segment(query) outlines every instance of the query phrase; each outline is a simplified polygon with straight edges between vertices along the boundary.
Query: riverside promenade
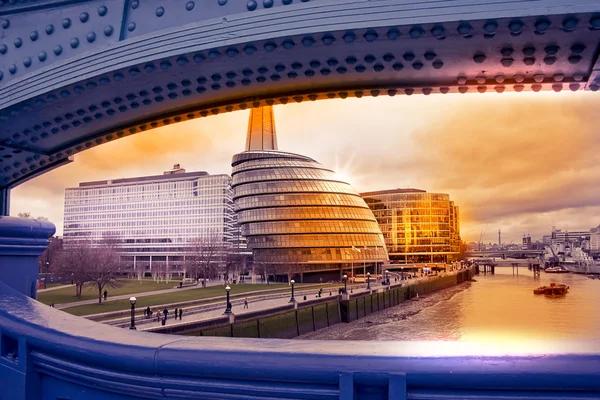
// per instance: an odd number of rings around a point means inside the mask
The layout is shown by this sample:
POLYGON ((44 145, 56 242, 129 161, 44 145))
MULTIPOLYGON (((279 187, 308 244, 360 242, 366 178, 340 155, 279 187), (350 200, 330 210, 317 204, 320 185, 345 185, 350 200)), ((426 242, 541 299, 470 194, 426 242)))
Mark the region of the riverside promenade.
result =
MULTIPOLYGON (((346 294, 339 294, 339 288, 325 289, 318 298, 318 287, 295 291, 295 301, 291 301, 290 292, 262 295, 248 296, 248 308, 244 308, 244 297, 232 301, 231 314, 224 313, 226 307, 225 298, 216 303, 202 305, 195 309, 183 309, 183 316, 181 320, 173 318, 173 309, 169 309, 168 317, 163 325, 163 314, 136 320, 136 329, 145 331, 188 335, 272 338, 291 338, 342 322, 350 322, 381 310, 398 305, 405 301, 422 294, 429 293, 451 287, 470 279, 474 273, 473 269, 465 268, 443 273, 426 275, 421 277, 403 280, 392 281, 390 285, 372 284, 369 290, 365 284, 349 286, 346 294)), ((119 326, 126 328, 130 326, 128 320, 124 318, 119 321, 119 326)), ((106 322, 114 325, 110 320, 106 322)))

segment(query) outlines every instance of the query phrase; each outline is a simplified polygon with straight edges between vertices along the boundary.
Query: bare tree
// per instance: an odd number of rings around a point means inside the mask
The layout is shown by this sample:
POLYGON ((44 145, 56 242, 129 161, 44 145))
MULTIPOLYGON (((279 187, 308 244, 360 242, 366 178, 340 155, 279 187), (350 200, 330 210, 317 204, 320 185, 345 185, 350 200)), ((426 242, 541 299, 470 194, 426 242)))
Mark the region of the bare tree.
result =
POLYGON ((117 235, 108 232, 104 234, 102 240, 94 246, 88 247, 89 256, 89 260, 85 269, 88 281, 93 282, 96 286, 98 290, 98 302, 101 303, 103 291, 106 287, 118 287, 122 284, 117 279, 118 274, 121 270, 122 264, 117 250, 120 240, 117 235))
POLYGON ((43 216, 33 217, 31 213, 29 212, 22 212, 17 214, 17 216, 20 218, 24 218, 42 220, 46 221, 50 220, 48 218, 43 216))
POLYGON ((54 262, 50 266, 51 271, 54 273, 71 278, 72 282, 75 286, 76 291, 75 296, 81 299, 81 292, 83 286, 87 280, 86 266, 89 261, 89 252, 90 244, 87 242, 78 242, 77 245, 59 251, 54 262))
POLYGON ((203 286, 206 286, 206 280, 216 275, 219 266, 222 260, 225 249, 222 239, 216 235, 205 237, 199 237, 195 238, 190 241, 189 251, 186 257, 186 269, 196 279, 203 278, 203 286))

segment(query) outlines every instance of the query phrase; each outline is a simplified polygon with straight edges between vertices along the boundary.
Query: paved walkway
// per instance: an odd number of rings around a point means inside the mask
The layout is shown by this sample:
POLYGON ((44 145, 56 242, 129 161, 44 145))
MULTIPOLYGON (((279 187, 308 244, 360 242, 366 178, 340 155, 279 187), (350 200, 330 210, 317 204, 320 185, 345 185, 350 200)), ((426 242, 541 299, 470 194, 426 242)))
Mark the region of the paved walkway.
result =
MULTIPOLYGON (((283 306, 290 304, 290 297, 286 296, 282 298, 254 301, 249 298, 249 302, 248 309, 244 309, 244 304, 234 304, 231 311, 237 316, 243 315, 252 312, 261 311, 283 306)), ((223 317, 225 309, 225 301, 223 301, 223 307, 218 309, 207 311, 200 313, 186 316, 185 309, 182 316, 182 320, 175 320, 172 313, 175 310, 169 310, 172 312, 167 317, 166 325, 174 326, 187 323, 201 321, 205 321, 223 317)), ((138 325, 138 330, 149 330, 163 325, 154 316, 154 322, 138 325)), ((332 296, 329 296, 329 292, 323 291, 322 299, 330 298, 334 300, 338 294, 338 290, 332 290, 332 296)), ((304 293, 294 297, 299 305, 305 302, 303 299, 304 293)), ((367 292, 366 288, 353 288, 353 294, 367 292)), ((312 295, 307 295, 307 301, 315 299, 316 290, 311 290, 312 295)), ((381 286, 371 288, 374 290, 381 286)))
MULTIPOLYGON (((128 294, 113 296, 108 296, 107 300, 102 302, 118 301, 117 300, 129 299, 131 297, 140 297, 157 295, 166 294, 178 291, 187 290, 197 289, 201 289, 203 285, 199 284, 196 286, 190 286, 181 288, 175 287, 170 288, 172 289, 163 289, 155 291, 128 294)), ((84 305, 95 304, 99 303, 96 297, 95 299, 72 302, 59 304, 55 304, 55 308, 62 309, 84 305)), ((219 282, 211 284, 207 286, 213 286, 218 284, 219 282)))
MULTIPOLYGON (((243 315, 250 312, 261 311, 283 306, 289 303, 290 298, 286 296, 282 298, 253 301, 248 295, 249 301, 249 305, 248 309, 244 309, 243 303, 232 305, 232 312, 236 315, 243 315)), ((218 309, 210 310, 185 316, 185 308, 182 316, 182 320, 175 319, 172 313, 168 316, 166 324, 171 326, 193 322, 212 320, 224 316, 225 304, 223 300, 223 307, 218 309)), ((411 286, 433 279, 451 275, 455 275, 458 271, 454 271, 440 274, 436 276, 426 276, 408 280, 402 282, 402 286, 411 286)), ((159 322, 156 317, 153 317, 154 322, 145 323, 138 325, 138 330, 149 330, 163 325, 159 322)), ((325 299, 329 297, 333 300, 337 294, 337 290, 331 290, 332 296, 329 296, 328 291, 324 290, 322 296, 325 299)), ((353 287, 352 294, 368 292, 366 287, 353 287)), ((306 292, 299 291, 300 293, 295 297, 296 301, 300 304, 304 302, 303 297, 306 292)), ((389 287, 371 283, 371 290, 376 291, 381 288, 389 287)), ((308 296, 306 301, 315 299, 316 290, 312 290, 308 296)), ((392 286, 396 288, 399 282, 395 281, 392 286)))
POLYGON ((38 293, 42 292, 46 292, 56 290, 71 287, 75 285, 68 284, 66 285, 64 285, 53 287, 48 288, 44 289, 38 289, 37 291, 38 293))

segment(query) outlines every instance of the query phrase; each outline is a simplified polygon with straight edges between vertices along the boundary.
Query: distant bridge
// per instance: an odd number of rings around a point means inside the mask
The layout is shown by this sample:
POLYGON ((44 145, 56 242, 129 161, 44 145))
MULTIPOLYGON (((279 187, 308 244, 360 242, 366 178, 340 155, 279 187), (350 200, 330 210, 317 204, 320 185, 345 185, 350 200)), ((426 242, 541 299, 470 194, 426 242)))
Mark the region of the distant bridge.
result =
POLYGON ((464 257, 489 257, 512 258, 531 258, 540 256, 545 252, 542 250, 491 250, 487 251, 482 251, 466 252, 464 257))

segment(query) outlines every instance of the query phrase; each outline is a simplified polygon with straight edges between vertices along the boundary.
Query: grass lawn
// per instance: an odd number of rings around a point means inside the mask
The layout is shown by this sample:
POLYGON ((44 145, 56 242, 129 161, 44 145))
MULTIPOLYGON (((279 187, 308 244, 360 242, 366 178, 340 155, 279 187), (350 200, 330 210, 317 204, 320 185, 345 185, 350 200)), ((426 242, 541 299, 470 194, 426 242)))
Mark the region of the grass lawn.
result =
MULTIPOLYGON (((225 304, 225 292, 222 285, 210 287, 177 291, 170 293, 158 295, 144 296, 137 296, 136 308, 145 308, 149 306, 152 308, 158 305, 222 296, 225 304)), ((123 300, 109 301, 104 303, 78 306, 62 309, 62 311, 78 316, 130 309, 131 306, 128 299, 123 300)), ((239 285, 230 285, 231 289, 230 294, 247 293, 262 290, 288 288, 287 284, 243 284, 239 285)))
MULTIPOLYGON (((53 303, 60 304, 83 300, 98 299, 97 287, 95 285, 85 284, 82 290, 82 296, 79 300, 75 295, 75 286, 51 291, 38 293, 38 301, 47 304, 53 303)), ((141 284, 137 279, 123 279, 120 287, 117 288, 105 287, 108 292, 108 297, 120 295, 139 293, 173 288, 179 284, 179 280, 173 280, 169 283, 157 283, 152 279, 143 279, 141 284)))

